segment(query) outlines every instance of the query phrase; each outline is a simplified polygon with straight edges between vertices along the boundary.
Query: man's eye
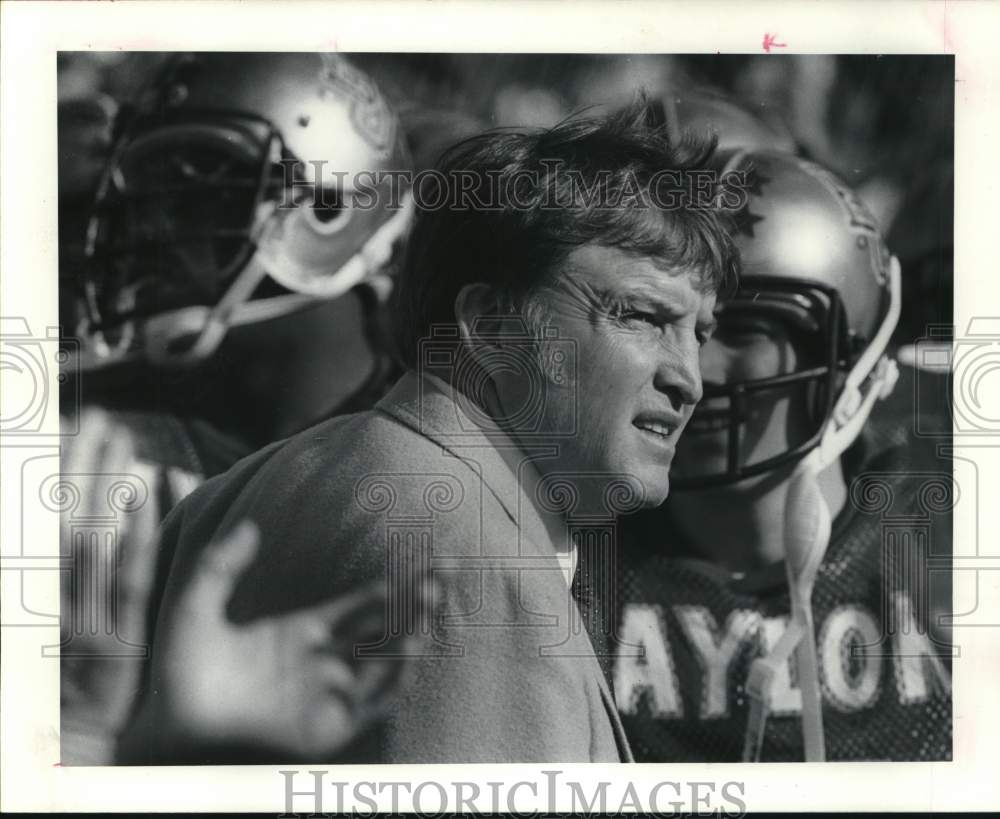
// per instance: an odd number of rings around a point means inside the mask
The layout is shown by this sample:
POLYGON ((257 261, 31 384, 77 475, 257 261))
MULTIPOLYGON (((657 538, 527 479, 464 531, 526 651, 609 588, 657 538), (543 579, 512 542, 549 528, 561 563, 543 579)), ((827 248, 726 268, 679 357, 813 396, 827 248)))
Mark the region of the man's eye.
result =
POLYGON ((620 317, 623 321, 630 321, 646 323, 656 327, 661 325, 661 318, 656 314, 644 311, 629 310, 622 313, 620 317))

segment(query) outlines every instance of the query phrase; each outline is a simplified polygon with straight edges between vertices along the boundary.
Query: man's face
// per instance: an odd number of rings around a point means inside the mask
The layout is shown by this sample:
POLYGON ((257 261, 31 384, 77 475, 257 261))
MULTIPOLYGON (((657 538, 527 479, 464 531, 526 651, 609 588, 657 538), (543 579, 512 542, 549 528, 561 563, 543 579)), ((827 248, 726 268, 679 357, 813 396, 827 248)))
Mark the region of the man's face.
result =
MULTIPOLYGON (((612 248, 589 245, 575 249, 560 270, 554 272, 551 287, 540 296, 548 312, 548 324, 575 345, 575 373, 568 367, 569 378, 554 379, 543 364, 546 393, 541 413, 541 432, 551 431, 559 449, 557 457, 536 461, 541 473, 598 473, 609 477, 627 475, 640 479, 645 490, 644 505, 659 505, 667 497, 671 464, 678 439, 702 393, 698 347, 710 337, 714 324, 715 294, 699 292, 698 281, 686 272, 665 270, 647 259, 612 248), (559 437, 559 432, 575 428, 575 435, 559 437)), ((525 380, 500 377, 496 380, 500 402, 506 407, 525 406, 525 380)), ((541 353, 545 362, 547 342, 543 342, 541 353)))
MULTIPOLYGON (((730 385, 754 381, 794 372, 801 366, 786 325, 767 313, 750 306, 722 314, 714 337, 701 349, 700 362, 702 377, 706 385, 730 385)), ((807 429, 804 407, 806 387, 800 383, 754 392, 747 402, 747 411, 739 416, 738 454, 740 465, 752 465, 782 453, 805 440, 807 429)), ((728 397, 708 397, 701 402, 678 449, 674 467, 674 478, 687 478, 725 473, 727 466, 728 434, 730 417, 728 397)))

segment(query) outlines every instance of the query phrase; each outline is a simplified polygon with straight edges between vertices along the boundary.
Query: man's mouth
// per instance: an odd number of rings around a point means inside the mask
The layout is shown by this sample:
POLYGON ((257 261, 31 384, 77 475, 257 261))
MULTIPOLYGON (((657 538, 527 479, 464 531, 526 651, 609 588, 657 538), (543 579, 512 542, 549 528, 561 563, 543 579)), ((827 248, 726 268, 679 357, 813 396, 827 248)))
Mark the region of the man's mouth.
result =
POLYGON ((633 425, 641 431, 661 441, 668 441, 673 435, 680 425, 679 421, 675 421, 664 417, 659 417, 641 416, 633 420, 633 425))

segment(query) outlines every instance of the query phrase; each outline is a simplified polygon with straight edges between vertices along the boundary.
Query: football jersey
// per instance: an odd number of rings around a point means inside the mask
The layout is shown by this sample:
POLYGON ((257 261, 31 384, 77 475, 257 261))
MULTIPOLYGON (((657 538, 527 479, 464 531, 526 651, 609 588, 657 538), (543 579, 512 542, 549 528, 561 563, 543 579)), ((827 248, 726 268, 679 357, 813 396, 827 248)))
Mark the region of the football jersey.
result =
MULTIPOLYGON (((830 544, 817 576, 812 599, 822 697, 827 760, 947 760, 951 758, 951 693, 949 657, 927 628, 931 584, 950 581, 950 472, 943 460, 935 468, 900 457, 904 450, 890 450, 852 474, 847 504, 834 520, 830 544)), ((637 761, 740 761, 750 712, 745 686, 751 661, 776 643, 789 619, 790 605, 783 563, 741 577, 693 555, 672 531, 663 509, 630 519, 623 527, 623 565, 614 674, 618 707, 637 761)), ((793 656, 775 678, 760 758, 766 761, 799 761, 804 758, 800 698, 793 656)))

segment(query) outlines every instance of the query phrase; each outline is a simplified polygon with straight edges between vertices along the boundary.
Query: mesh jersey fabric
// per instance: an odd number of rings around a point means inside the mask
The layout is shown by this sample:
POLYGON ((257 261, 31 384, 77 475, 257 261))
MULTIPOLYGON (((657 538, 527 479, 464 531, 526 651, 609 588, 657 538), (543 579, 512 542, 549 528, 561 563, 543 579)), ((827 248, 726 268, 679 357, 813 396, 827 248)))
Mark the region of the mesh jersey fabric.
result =
MULTIPOLYGON (((813 596, 827 760, 947 760, 951 758, 950 659, 927 628, 929 583, 947 579, 951 544, 950 473, 942 460, 937 472, 907 456, 909 449, 893 448, 864 464, 847 483, 855 491, 834 521, 831 542, 816 580, 813 596)), ((662 514, 627 519, 622 527, 623 563, 617 622, 616 698, 637 761, 740 761, 749 708, 744 686, 752 659, 777 641, 790 611, 783 565, 777 564, 751 576, 738 577, 689 553, 662 514)), ((764 761, 802 761, 801 708, 792 661, 775 685, 761 756, 764 761)))

